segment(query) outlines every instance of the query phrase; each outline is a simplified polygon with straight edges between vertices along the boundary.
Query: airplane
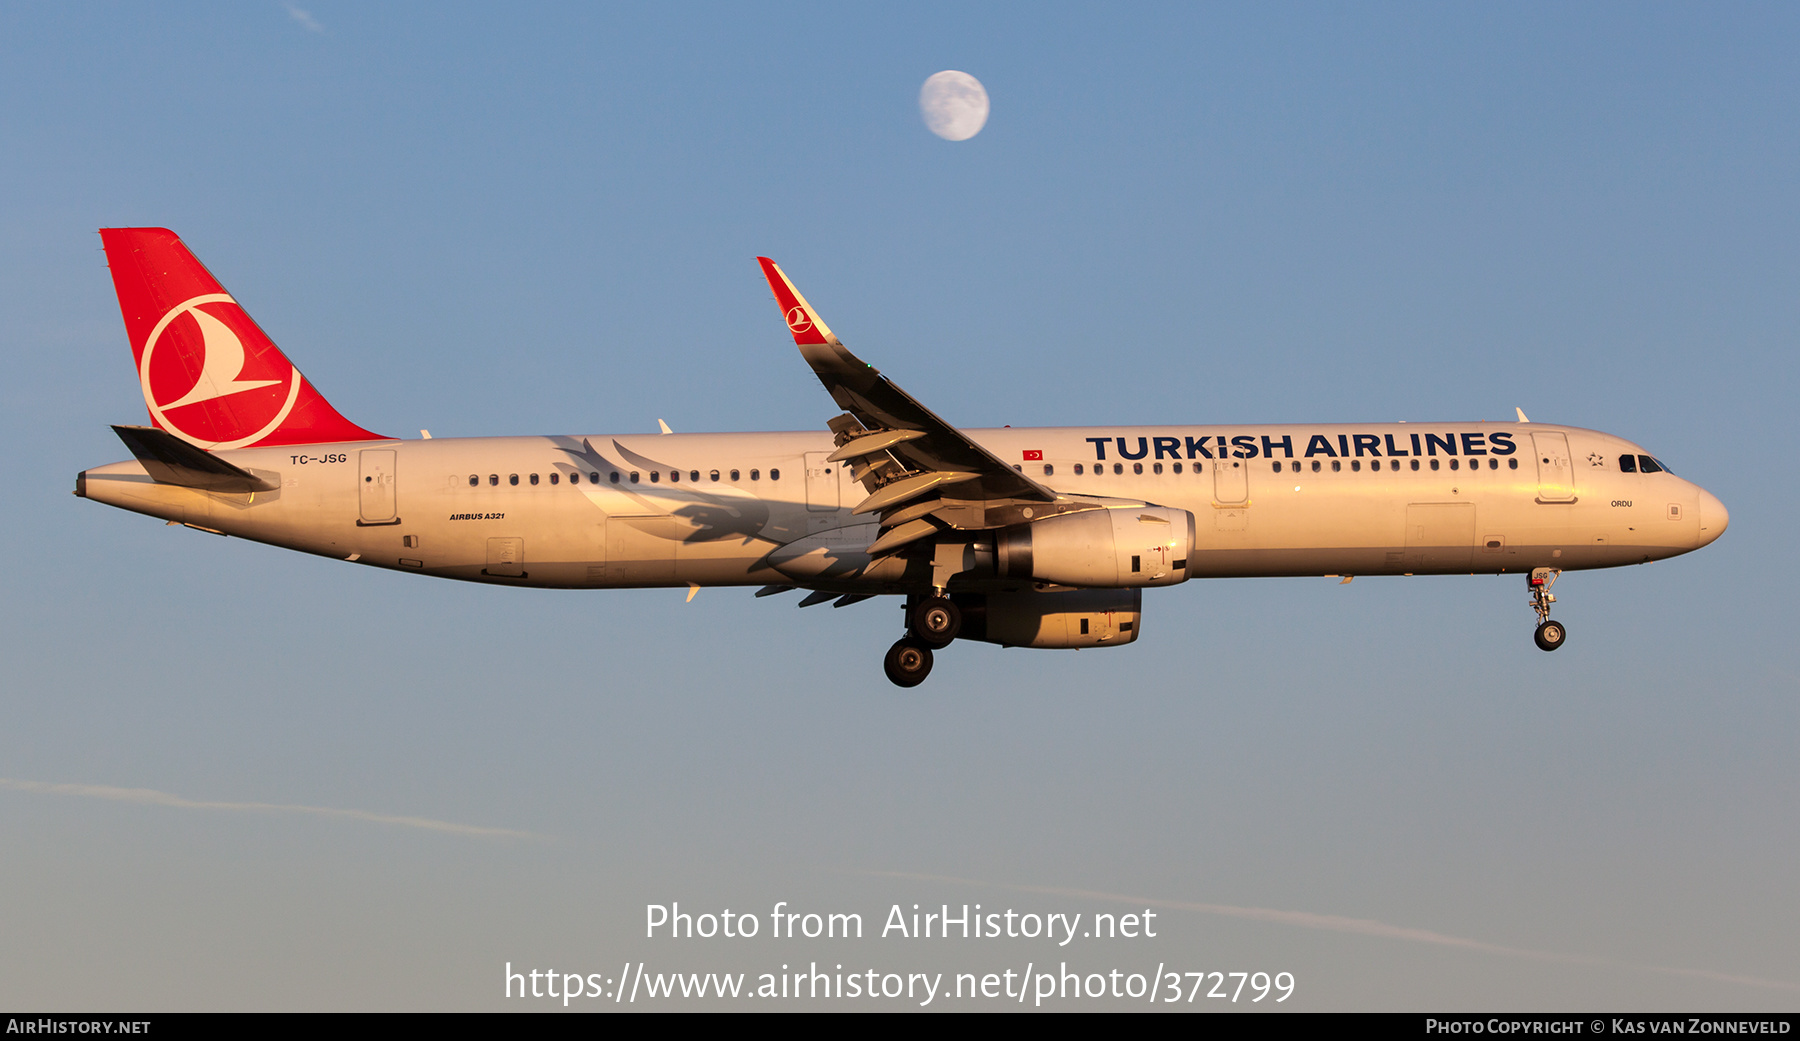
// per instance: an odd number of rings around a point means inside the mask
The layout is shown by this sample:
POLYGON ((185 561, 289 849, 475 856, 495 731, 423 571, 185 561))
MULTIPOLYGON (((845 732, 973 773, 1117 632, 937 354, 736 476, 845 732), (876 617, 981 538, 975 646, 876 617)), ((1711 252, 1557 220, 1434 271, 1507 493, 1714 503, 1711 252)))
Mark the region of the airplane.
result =
POLYGON ((127 227, 100 231, 151 424, 113 427, 134 458, 80 472, 75 495, 196 529, 396 571, 498 585, 582 589, 726 586, 759 586, 758 597, 805 589, 800 606, 903 597, 905 632, 883 659, 889 680, 915 687, 933 670, 934 654, 960 638, 1011 647, 1094 648, 1130 645, 1142 635, 1142 592, 1205 577, 1522 574, 1538 621, 1533 639, 1546 652, 1564 645, 1567 629, 1551 617, 1552 587, 1563 571, 1615 567, 1673 557, 1711 544, 1730 522, 1725 505, 1632 441, 1591 429, 1529 422, 1430 422, 957 429, 848 350, 775 262, 757 258, 795 345, 841 411, 816 431, 717 434, 659 433, 403 439, 381 436, 341 416, 171 230, 127 227))

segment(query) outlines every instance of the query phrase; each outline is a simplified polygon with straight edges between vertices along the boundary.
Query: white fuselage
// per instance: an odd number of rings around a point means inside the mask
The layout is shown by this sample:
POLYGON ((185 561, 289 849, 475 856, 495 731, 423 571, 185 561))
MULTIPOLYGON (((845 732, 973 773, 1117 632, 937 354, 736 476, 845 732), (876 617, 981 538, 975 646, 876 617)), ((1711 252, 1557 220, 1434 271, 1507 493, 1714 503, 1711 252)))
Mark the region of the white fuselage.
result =
MULTIPOLYGON (((867 493, 843 464, 826 461, 835 444, 826 432, 448 438, 245 449, 216 454, 280 486, 267 492, 224 494, 154 483, 136 461, 93 468, 81 475, 81 492, 89 498, 199 528, 369 565, 497 584, 584 588, 780 583, 796 577, 771 565, 770 553, 807 538, 853 554, 877 537, 876 516, 851 514, 867 493)), ((1622 473, 1618 458, 1644 450, 1608 433, 1544 424, 1402 423, 1354 425, 995 429, 966 431, 972 440, 1060 494, 1137 500, 1191 511, 1197 536, 1187 573, 1194 577, 1528 572, 1534 568, 1583 569, 1638 563, 1688 552, 1716 539, 1728 518, 1718 499, 1674 473, 1622 473)), ((898 572, 836 577, 825 586, 890 591, 898 572)))

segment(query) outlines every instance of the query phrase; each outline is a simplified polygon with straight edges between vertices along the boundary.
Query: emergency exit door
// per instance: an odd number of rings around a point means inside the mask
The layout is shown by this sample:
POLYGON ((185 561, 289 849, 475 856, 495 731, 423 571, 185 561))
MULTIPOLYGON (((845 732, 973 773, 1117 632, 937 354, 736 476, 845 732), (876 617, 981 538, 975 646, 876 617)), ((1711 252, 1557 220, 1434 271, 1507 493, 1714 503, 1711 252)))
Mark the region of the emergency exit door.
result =
POLYGON ((1245 503, 1248 498, 1248 467, 1245 460, 1233 458, 1222 458, 1210 464, 1214 471, 1215 501, 1224 504, 1245 503))
POLYGON ((829 461, 827 452, 809 452, 804 454, 805 486, 808 511, 816 512, 835 511, 840 508, 839 483, 839 474, 835 472, 843 464, 829 461))

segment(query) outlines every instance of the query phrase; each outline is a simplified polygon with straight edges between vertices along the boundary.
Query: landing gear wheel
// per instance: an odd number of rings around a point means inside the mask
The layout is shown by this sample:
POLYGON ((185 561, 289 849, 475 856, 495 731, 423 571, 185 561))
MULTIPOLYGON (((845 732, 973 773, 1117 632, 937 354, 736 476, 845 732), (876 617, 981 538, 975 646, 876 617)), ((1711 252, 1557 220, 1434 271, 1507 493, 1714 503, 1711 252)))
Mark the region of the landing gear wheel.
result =
POLYGON ((1537 627, 1534 637, 1537 646, 1546 652, 1555 650, 1562 646, 1566 639, 1566 629, 1561 623, 1553 620, 1547 620, 1537 627))
POLYGON ((907 688, 917 686, 925 680, 931 671, 934 663, 932 649, 920 641, 911 637, 898 640, 885 655, 884 669, 891 682, 900 687, 907 688))
POLYGON ((912 635, 927 645, 940 648, 952 642, 961 630, 962 618, 960 610, 949 598, 934 596, 922 600, 913 608, 909 619, 912 635))

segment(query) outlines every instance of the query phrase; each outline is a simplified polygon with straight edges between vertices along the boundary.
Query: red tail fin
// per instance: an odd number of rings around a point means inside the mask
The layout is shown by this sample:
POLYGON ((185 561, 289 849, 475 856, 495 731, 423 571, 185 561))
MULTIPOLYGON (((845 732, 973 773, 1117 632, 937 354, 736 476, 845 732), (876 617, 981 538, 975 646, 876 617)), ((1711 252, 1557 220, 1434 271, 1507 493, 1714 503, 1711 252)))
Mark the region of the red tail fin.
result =
POLYGON ((324 399, 171 230, 158 228, 100 230, 152 424, 204 449, 217 449, 386 439, 347 420, 324 399))

